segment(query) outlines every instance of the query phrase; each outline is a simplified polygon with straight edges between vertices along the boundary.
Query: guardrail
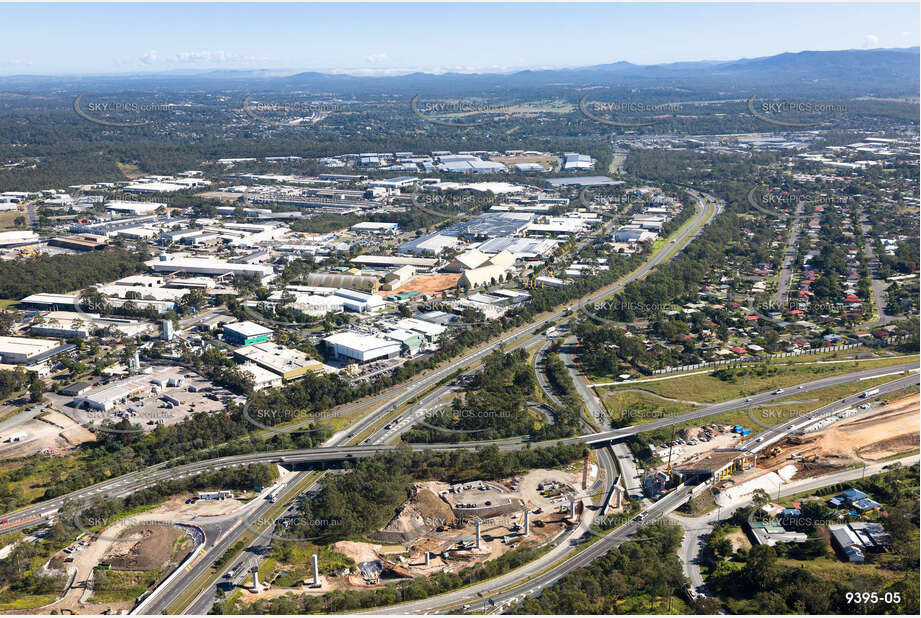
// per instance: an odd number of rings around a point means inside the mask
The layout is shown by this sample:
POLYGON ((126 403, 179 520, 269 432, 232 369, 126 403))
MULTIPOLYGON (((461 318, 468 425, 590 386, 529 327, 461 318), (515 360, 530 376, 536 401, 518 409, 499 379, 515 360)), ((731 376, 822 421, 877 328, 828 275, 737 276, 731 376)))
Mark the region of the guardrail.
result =
MULTIPOLYGON (((166 587, 179 576, 184 573, 189 566, 196 560, 203 550, 206 544, 206 535, 203 529, 193 524, 175 524, 177 527, 190 528, 201 537, 201 541, 182 563, 176 567, 172 573, 155 588, 133 609, 129 613, 129 615, 137 615, 142 614, 156 597, 158 592, 166 587)), ((196 537, 187 530, 187 534, 194 539, 196 537)))

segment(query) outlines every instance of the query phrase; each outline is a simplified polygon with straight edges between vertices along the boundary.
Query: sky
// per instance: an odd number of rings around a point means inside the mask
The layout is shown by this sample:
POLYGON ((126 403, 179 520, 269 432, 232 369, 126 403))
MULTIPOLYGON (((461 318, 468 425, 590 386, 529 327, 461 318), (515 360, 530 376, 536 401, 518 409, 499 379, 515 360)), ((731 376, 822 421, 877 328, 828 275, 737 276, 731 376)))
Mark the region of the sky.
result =
POLYGON ((623 4, 477 3, 473 4, 369 3, 294 4, 204 3, 0 4, 0 74, 86 74, 228 69, 267 69, 289 72, 309 70, 374 75, 421 71, 498 72, 531 68, 577 67, 623 61, 639 64, 702 60, 731 60, 807 50, 862 49, 919 46, 921 6, 917 2, 897 4, 865 3, 763 4, 623 4))

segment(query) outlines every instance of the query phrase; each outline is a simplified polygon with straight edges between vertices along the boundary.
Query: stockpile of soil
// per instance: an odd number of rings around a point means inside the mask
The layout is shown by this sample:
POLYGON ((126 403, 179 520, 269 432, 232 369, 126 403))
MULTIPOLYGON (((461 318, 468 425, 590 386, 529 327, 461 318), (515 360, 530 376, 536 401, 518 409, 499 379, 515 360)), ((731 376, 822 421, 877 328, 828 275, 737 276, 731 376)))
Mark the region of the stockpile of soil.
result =
POLYGON ((431 490, 417 486, 415 490, 415 495, 401 507, 398 513, 383 529, 372 534, 371 538, 376 541, 387 543, 412 544, 427 532, 453 523, 455 519, 452 509, 431 490))
POLYGON ((181 553, 191 547, 192 541, 184 532, 174 526, 152 524, 133 526, 124 530, 120 537, 130 540, 115 543, 103 561, 111 565, 112 570, 133 571, 147 571, 159 568, 167 564, 173 554, 174 546, 181 553), (175 546, 178 540, 182 544, 175 546))

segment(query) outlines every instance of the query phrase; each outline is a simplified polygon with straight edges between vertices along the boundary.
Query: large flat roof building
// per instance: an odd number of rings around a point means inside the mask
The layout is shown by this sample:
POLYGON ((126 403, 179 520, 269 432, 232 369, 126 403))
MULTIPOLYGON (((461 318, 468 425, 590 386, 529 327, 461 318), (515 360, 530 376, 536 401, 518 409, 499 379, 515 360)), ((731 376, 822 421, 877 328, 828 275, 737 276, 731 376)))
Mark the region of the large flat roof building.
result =
POLYGON ((384 358, 390 358, 399 356, 403 345, 398 341, 390 340, 375 336, 353 332, 343 332, 331 335, 323 339, 337 358, 348 358, 362 363, 384 358))
POLYGON ((242 359, 249 361, 280 376, 286 381, 296 379, 312 371, 323 371, 323 365, 318 361, 310 359, 306 354, 295 349, 286 348, 272 342, 264 342, 241 347, 234 350, 235 355, 242 359))
POLYGON ((362 255, 358 255, 350 260, 351 263, 372 266, 400 266, 407 265, 412 266, 418 269, 430 269, 438 264, 438 260, 433 258, 425 258, 405 256, 362 255))
POLYGON ((151 324, 137 320, 122 318, 103 317, 96 314, 78 313, 71 311, 53 311, 43 316, 42 323, 30 325, 30 333, 41 336, 64 338, 77 337, 85 340, 97 330, 110 329, 128 337, 139 335, 151 329, 151 324))
POLYGON ((134 215, 154 214, 159 208, 166 208, 167 204, 156 202, 140 202, 115 200, 107 202, 105 205, 106 210, 112 212, 134 215))
POLYGON ((154 272, 167 273, 182 273, 201 274, 215 276, 237 275, 254 277, 263 280, 274 275, 274 269, 271 265, 255 264, 237 264, 210 258, 174 257, 167 255, 160 258, 146 262, 147 266, 154 272))
POLYGON ((46 359, 60 351, 63 351, 60 343, 54 340, 18 337, 0 336, 0 363, 9 364, 33 364, 46 359))
POLYGON ((223 329, 224 339, 233 345, 244 346, 268 341, 274 334, 272 330, 251 321, 242 321, 229 324, 224 324, 223 329))

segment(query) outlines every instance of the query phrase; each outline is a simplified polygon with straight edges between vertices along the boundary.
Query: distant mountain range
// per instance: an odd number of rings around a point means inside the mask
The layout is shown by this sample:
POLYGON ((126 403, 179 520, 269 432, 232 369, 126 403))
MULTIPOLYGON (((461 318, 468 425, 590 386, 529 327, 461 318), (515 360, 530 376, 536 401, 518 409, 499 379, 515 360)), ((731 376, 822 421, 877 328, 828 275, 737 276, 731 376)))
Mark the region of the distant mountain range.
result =
POLYGON ((375 77, 315 72, 284 74, 276 70, 217 70, 82 76, 18 76, 0 77, 0 89, 29 90, 54 84, 56 90, 69 87, 85 90, 91 88, 185 89, 193 87, 256 89, 260 91, 289 91, 306 89, 341 94, 423 92, 430 94, 477 94, 498 95, 503 91, 521 94, 525 90, 556 88, 627 88, 660 89, 664 91, 713 92, 729 95, 758 91, 781 93, 804 91, 831 96, 918 96, 921 49, 913 47, 900 49, 809 51, 730 61, 703 61, 648 65, 620 62, 576 68, 544 70, 527 70, 509 73, 416 73, 375 77))

